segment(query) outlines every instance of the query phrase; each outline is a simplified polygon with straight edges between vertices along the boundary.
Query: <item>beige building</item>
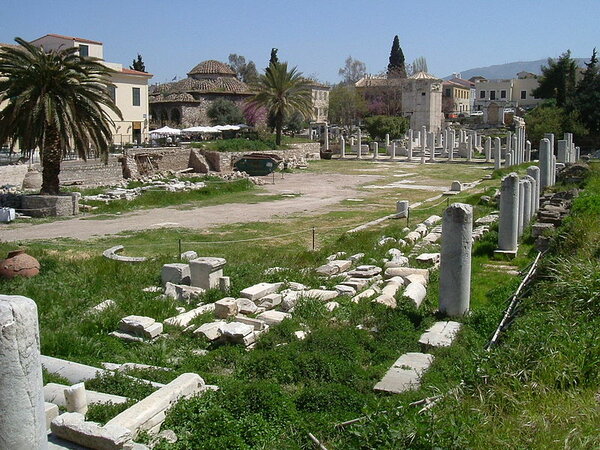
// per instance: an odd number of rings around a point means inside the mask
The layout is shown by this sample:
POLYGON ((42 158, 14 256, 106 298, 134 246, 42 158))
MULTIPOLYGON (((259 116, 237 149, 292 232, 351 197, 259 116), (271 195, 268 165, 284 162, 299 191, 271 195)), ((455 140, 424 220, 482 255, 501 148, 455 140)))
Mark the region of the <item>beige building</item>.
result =
POLYGON ((407 78, 389 77, 379 77, 367 76, 358 81, 355 86, 367 102, 379 102, 383 104, 388 115, 401 115, 410 119, 410 128, 419 129, 423 126, 433 132, 441 130, 444 119, 442 111, 442 80, 430 74, 423 72, 419 72, 407 78))
POLYGON ((533 90, 538 87, 539 83, 536 75, 528 72, 521 72, 517 74, 517 78, 497 80, 488 80, 482 77, 472 79, 475 83, 476 89, 475 110, 484 112, 484 117, 487 107, 492 103, 503 106, 506 108, 517 108, 530 109, 534 107, 543 100, 533 97, 533 90))
POLYGON ((471 110, 471 91, 470 87, 452 80, 442 82, 442 92, 443 112, 450 118, 458 117, 458 115, 469 115, 471 110))
POLYGON ((313 111, 312 117, 310 117, 310 122, 317 123, 326 123, 328 119, 329 101, 329 95, 330 87, 315 81, 310 82, 313 111))
POLYGON ((54 34, 48 34, 30 42, 34 45, 42 47, 46 50, 54 50, 71 47, 77 47, 80 56, 98 58, 108 67, 115 71, 111 76, 109 88, 111 94, 123 116, 121 121, 112 111, 107 110, 114 122, 113 133, 113 143, 120 144, 141 143, 148 140, 149 123, 148 82, 152 75, 148 73, 141 72, 125 68, 121 64, 104 61, 103 44, 97 41, 54 34))

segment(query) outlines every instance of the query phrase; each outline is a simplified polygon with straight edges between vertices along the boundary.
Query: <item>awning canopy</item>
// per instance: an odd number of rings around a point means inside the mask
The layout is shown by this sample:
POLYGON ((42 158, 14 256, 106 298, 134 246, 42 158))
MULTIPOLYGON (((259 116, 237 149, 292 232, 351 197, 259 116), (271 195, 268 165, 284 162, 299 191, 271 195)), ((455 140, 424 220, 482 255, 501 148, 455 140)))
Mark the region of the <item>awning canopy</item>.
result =
POLYGON ((161 135, 165 136, 174 135, 179 135, 181 134, 181 130, 172 128, 171 128, 167 126, 161 128, 153 130, 150 131, 150 134, 155 135, 161 135))

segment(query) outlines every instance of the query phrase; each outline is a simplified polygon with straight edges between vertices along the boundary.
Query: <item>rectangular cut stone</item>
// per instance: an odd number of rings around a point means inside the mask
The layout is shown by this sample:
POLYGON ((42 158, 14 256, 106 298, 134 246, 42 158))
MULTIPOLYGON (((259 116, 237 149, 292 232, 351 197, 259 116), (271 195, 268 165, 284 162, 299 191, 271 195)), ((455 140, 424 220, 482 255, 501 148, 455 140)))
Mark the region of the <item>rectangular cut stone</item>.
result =
POLYGON ((151 394, 116 416, 107 423, 106 427, 113 425, 126 428, 132 432, 134 439, 140 431, 150 429, 158 424, 153 420, 155 416, 164 417, 164 413, 181 398, 193 395, 202 391, 204 387, 204 381, 199 375, 192 373, 184 373, 171 382, 151 394))
POLYGON ((406 280, 408 275, 414 275, 412 274, 421 275, 428 281, 429 279, 429 272, 427 269, 423 269, 406 267, 399 267, 397 268, 390 268, 386 269, 385 274, 385 278, 391 278, 396 276, 400 276, 406 280))
POLYGON ((378 266, 366 265, 362 265, 353 270, 348 272, 349 277, 364 278, 370 278, 375 276, 381 273, 382 269, 378 266))
POLYGON ((237 315, 239 311, 239 307, 237 303, 235 298, 231 297, 225 297, 215 302, 214 312, 216 318, 223 319, 237 315))
POLYGON ((422 334, 419 340, 419 343, 425 346, 434 347, 447 347, 451 345, 462 325, 458 322, 452 321, 441 321, 436 323, 422 334))
POLYGON ((329 263, 329 264, 333 265, 339 268, 339 272, 343 272, 347 270, 351 267, 353 262, 350 260, 334 260, 329 263))
POLYGON ((362 278, 350 278, 339 284, 341 284, 346 285, 352 287, 358 291, 364 288, 368 283, 368 279, 362 278))
POLYGON ((254 301, 263 297, 269 294, 276 293, 281 287, 283 283, 269 283, 263 282, 244 289, 240 292, 240 296, 254 301))
POLYGON ((59 410, 58 405, 49 402, 45 402, 45 406, 46 428, 50 430, 51 423, 54 418, 58 417, 59 413, 59 410))
POLYGON ((257 319, 264 321, 267 325, 271 326, 272 325, 276 325, 280 323, 284 320, 292 317, 291 314, 286 313, 277 311, 265 311, 257 316, 257 319))
POLYGON ((375 295, 378 293, 373 289, 368 289, 358 294, 351 299, 352 302, 357 303, 361 300, 361 299, 370 297, 375 295))
POLYGON ((315 272, 320 275, 327 276, 332 276, 338 274, 340 271, 339 267, 329 263, 322 265, 315 269, 315 272))
POLYGON ((274 294, 269 294, 257 300, 255 303, 260 306, 267 302, 273 307, 277 306, 277 305, 281 304, 283 296, 280 294, 272 293, 274 294))
POLYGON ((92 379, 105 372, 103 369, 65 360, 53 357, 41 355, 42 366, 49 372, 58 375, 73 384, 92 379))
MULTIPOLYGON (((43 387, 45 401, 62 407, 66 407, 66 400, 64 394, 64 390, 70 387, 70 386, 55 383, 48 383, 43 387)), ((105 404, 111 402, 114 404, 121 404, 127 402, 128 399, 126 397, 87 390, 86 391, 87 404, 98 403, 105 404)))
POLYGON ((90 309, 93 312, 101 312, 107 309, 116 305, 115 301, 111 299, 107 299, 95 306, 90 309))
POLYGON ((161 278, 163 286, 168 282, 179 285, 181 284, 188 285, 190 284, 190 269, 188 264, 178 263, 171 264, 166 264, 162 266, 161 273, 161 278))
POLYGON ((225 258, 207 257, 201 257, 190 261, 189 264, 191 285, 203 288, 204 289, 214 289, 219 288, 219 281, 223 274, 223 267, 226 263, 225 258))
POLYGON ((88 448, 108 450, 115 450, 123 448, 124 444, 131 440, 133 436, 131 431, 126 427, 119 425, 109 425, 101 426, 94 422, 86 422, 83 415, 78 413, 64 413, 54 419, 51 423, 51 427, 52 433, 61 438, 66 440, 88 448))
POLYGON ((305 292, 301 295, 306 298, 312 298, 324 301, 327 301, 337 297, 341 294, 336 290, 311 289, 305 292))
POLYGON ((165 319, 164 323, 169 325, 181 327, 185 327, 195 318, 200 315, 205 313, 214 311, 215 307, 215 303, 210 303, 208 304, 199 306, 199 307, 173 317, 165 319))
POLYGON ((410 390, 415 390, 419 388, 422 375, 429 367, 434 359, 433 355, 415 352, 411 352, 402 355, 387 372, 382 379, 375 386, 373 390, 394 393, 401 393, 410 390))
POLYGON ((260 331, 264 330, 266 325, 264 321, 259 319, 250 318, 242 315, 238 315, 235 317, 235 321, 250 325, 252 325, 255 331, 260 331))
POLYGON ((182 301, 190 303, 193 301, 198 299, 201 295, 205 293, 205 289, 198 287, 180 284, 176 284, 169 282, 165 282, 165 288, 164 293, 166 296, 175 300, 182 301))
POLYGON ((239 322, 228 322, 230 323, 225 323, 220 326, 222 334, 229 340, 236 342, 241 342, 244 337, 254 332, 254 327, 251 325, 239 322))
POLYGON ((201 335, 210 341, 218 339, 222 335, 221 326, 226 322, 220 321, 212 322, 203 324, 194 331, 194 334, 201 335))
POLYGON ((156 322, 154 318, 144 316, 130 315, 130 316, 123 317, 119 323, 119 329, 123 331, 132 333, 143 332, 143 330, 156 322))

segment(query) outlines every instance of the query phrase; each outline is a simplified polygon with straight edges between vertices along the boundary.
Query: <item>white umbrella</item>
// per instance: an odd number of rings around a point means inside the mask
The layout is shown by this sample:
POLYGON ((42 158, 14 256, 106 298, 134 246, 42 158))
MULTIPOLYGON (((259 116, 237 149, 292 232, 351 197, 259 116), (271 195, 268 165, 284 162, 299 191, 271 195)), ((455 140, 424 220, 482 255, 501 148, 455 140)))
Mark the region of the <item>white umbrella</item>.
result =
POLYGON ((197 127, 192 127, 181 130, 184 132, 195 133, 218 133, 222 131, 220 130, 215 127, 195 126, 197 127))
POLYGON ((179 135, 181 134, 181 130, 172 128, 166 126, 161 128, 153 130, 150 131, 150 134, 159 135, 179 135))

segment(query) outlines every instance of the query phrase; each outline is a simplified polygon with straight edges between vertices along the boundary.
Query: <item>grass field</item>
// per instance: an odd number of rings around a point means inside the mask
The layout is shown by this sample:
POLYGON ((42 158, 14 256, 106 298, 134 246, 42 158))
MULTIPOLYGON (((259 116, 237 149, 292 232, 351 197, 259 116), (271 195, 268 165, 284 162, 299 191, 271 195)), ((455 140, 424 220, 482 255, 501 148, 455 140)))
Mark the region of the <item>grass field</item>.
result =
MULTIPOLYGON (((333 286, 337 280, 322 280, 306 269, 321 265, 334 252, 365 253, 365 261, 380 261, 392 245, 376 246, 381 236, 403 237, 406 220, 391 220, 350 236, 345 230, 389 213, 398 196, 422 201, 435 193, 419 191, 369 193, 363 205, 345 204, 328 213, 309 217, 302 215, 277 222, 225 225, 203 233, 182 229, 160 229, 82 242, 65 239, 51 243, 27 243, 27 250, 41 262, 43 271, 37 278, 0 281, 0 293, 25 295, 37 301, 40 315, 42 353, 94 365, 104 362, 136 362, 172 368, 172 372, 145 370, 131 374, 164 383, 184 372, 195 372, 221 390, 180 402, 169 414, 163 429, 173 429, 179 437, 177 444, 161 444, 160 448, 314 448, 306 433, 313 433, 329 448, 597 448, 600 444, 596 428, 600 420, 598 401, 600 354, 599 323, 600 176, 590 179, 586 192, 575 202, 573 218, 564 225, 553 255, 546 260, 541 276, 524 300, 520 314, 497 347, 490 352, 483 350, 503 314, 506 302, 519 283, 519 277, 485 270, 484 264, 491 262, 496 236, 494 229, 474 247, 471 314, 463 320, 463 330, 452 348, 434 350, 435 360, 419 390, 393 396, 376 394, 371 389, 400 354, 419 350, 418 336, 437 319, 437 272, 432 274, 426 300, 418 310, 402 300, 395 311, 367 301, 354 304, 347 296, 336 299, 342 306, 330 313, 320 301, 305 301, 296 308, 292 319, 272 328, 250 353, 237 346, 215 347, 176 328, 166 326, 167 337, 151 345, 125 343, 109 336, 122 316, 133 314, 148 315, 161 321, 176 314, 177 302, 156 299, 156 294, 142 292, 142 288, 160 284, 160 267, 177 259, 179 238, 185 250, 227 258, 226 274, 232 278, 232 295, 259 281, 294 281, 313 286, 333 286), (130 254, 151 256, 151 260, 134 266, 103 259, 100 251, 116 243, 123 244, 130 254), (410 402, 449 392, 453 392, 423 414, 410 402), (115 299, 117 307, 92 316, 87 309, 108 298, 115 299), (344 428, 334 425, 363 415, 365 419, 344 428), (287 268, 278 274, 262 275, 265 269, 276 266, 287 268), (292 334, 300 329, 311 332, 302 342, 292 334), (312 251, 312 227, 316 227, 317 248, 312 251), (211 350, 203 357, 192 352, 199 348, 211 350)), ((458 164, 416 167, 423 182, 475 181, 490 171, 458 164)), ((150 389, 119 375, 86 382, 88 388, 142 399, 150 389)), ((497 176, 451 199, 474 204, 476 218, 489 213, 495 206, 479 201, 482 194, 490 195, 500 183, 497 176)), ((379 173, 378 163, 341 161, 333 167, 349 174, 379 173)), ((446 203, 442 198, 413 211, 411 227, 431 214, 441 215, 446 203)), ((535 255, 527 232, 514 264, 523 270, 535 255)), ((115 414, 115 407, 94 407, 87 416, 103 422, 115 414)), ((332 170, 328 161, 310 165, 313 172, 332 170)), ((392 167, 378 183, 397 180, 392 167)), ((223 295, 209 290, 204 301, 215 301, 223 295)), ((208 314, 194 319, 196 325, 213 319, 208 314)), ((0 254, 14 248, 16 244, 0 244, 0 254)))

